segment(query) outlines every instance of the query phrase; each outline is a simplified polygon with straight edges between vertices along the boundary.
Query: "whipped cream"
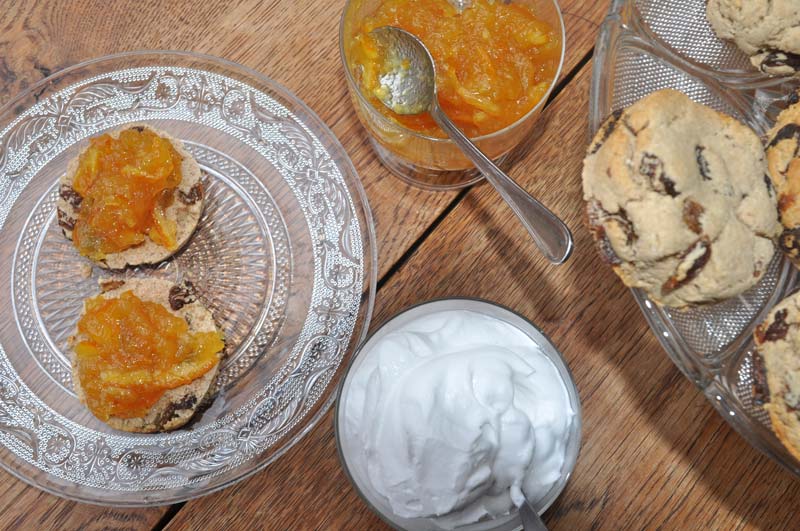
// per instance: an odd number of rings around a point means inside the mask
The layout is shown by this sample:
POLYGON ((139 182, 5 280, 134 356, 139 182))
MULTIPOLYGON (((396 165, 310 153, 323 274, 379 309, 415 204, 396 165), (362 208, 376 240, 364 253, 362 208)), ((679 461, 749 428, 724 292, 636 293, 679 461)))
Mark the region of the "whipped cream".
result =
POLYGON ((523 493, 534 502, 543 498, 561 476, 571 426, 575 413, 570 405, 568 391, 557 369, 530 337, 510 323, 479 313, 465 310, 448 310, 422 316, 371 342, 360 363, 351 375, 344 406, 344 436, 356 441, 347 461, 389 505, 394 513, 402 518, 436 517, 437 524, 449 528, 507 514, 523 502, 523 493))

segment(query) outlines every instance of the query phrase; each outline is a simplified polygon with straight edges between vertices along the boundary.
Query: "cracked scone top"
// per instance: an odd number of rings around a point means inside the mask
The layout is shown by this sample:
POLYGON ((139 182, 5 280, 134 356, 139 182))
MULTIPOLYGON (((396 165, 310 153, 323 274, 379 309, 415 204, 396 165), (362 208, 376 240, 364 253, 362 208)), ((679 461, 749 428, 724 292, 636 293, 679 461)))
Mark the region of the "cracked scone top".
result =
POLYGON ((715 32, 720 38, 733 41, 745 53, 751 57, 752 64, 763 72, 774 75, 793 75, 800 71, 800 3, 796 0, 709 0, 707 7, 708 20, 715 32))
POLYGON ((763 323, 756 327, 754 335, 757 351, 753 358, 756 399, 760 401, 770 417, 772 428, 776 435, 795 458, 800 459, 800 380, 800 320, 800 293, 796 293, 786 298, 773 308, 763 323))
POLYGON ((628 286, 643 289, 653 301, 666 306, 681 307, 718 301, 738 295, 758 283, 774 254, 773 238, 780 233, 775 197, 766 172, 762 145, 756 134, 736 120, 692 101, 679 91, 663 90, 650 95, 625 110, 614 113, 600 129, 591 144, 584 162, 583 183, 589 225, 603 257, 628 286))

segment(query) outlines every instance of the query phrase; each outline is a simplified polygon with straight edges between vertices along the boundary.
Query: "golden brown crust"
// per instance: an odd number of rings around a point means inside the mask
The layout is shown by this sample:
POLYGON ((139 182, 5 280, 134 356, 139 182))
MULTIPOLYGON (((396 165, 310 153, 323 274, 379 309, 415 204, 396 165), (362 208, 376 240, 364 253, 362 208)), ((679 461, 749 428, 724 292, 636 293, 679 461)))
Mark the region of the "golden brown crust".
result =
POLYGON ((785 421, 775 407, 768 404, 765 407, 770 417, 773 431, 777 437, 793 457, 799 461, 800 461, 800 440, 796 437, 791 437, 787 429, 786 428, 785 421))
POLYGON ((753 336, 757 351, 754 357, 754 369, 763 373, 754 375, 754 381, 759 384, 755 398, 765 400, 763 408, 769 415, 773 432, 791 454, 800 460, 800 293, 795 293, 782 300, 772 309, 763 322, 755 328, 753 336), (766 392, 761 388, 766 381, 766 392))

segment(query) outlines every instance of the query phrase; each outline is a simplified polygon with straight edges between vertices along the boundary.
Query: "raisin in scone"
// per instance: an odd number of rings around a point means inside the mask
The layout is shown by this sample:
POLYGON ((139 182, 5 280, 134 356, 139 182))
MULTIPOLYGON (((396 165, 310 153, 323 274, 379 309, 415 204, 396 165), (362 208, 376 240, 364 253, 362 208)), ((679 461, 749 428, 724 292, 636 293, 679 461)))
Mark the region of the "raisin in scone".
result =
POLYGON ((694 102, 680 92, 664 90, 649 95, 626 110, 614 113, 600 129, 590 146, 584 163, 583 184, 589 225, 603 257, 628 286, 643 289, 653 301, 666 306, 679 308, 718 301, 738 295, 758 283, 774 255, 773 239, 780 233, 775 196, 768 178, 761 141, 755 133, 734 119, 694 102))
MULTIPOLYGON (((81 253, 103 268, 118 270, 130 266, 158 263, 168 258, 184 246, 198 225, 204 207, 204 192, 200 167, 178 139, 144 124, 132 124, 93 139, 68 165, 67 172, 61 177, 58 210, 58 222, 64 235, 73 242, 81 253), (130 159, 135 157, 136 151, 129 149, 127 160, 119 153, 113 154, 117 161, 107 154, 98 165, 98 152, 94 149, 96 140, 111 139, 117 142, 123 132, 148 135, 150 141, 163 139, 167 141, 177 161, 167 159, 170 165, 177 166, 180 180, 175 186, 168 185, 157 199, 147 197, 146 191, 130 185, 136 177, 161 168, 151 162, 159 152, 157 146, 154 153, 145 153, 139 157, 144 168, 137 168, 130 159), (116 170, 110 174, 118 181, 107 185, 102 182, 102 178, 90 175, 100 165, 109 175, 109 168, 116 170), (120 236, 120 227, 130 227, 138 223, 153 226, 147 233, 131 230, 120 236), (151 208, 149 212, 143 212, 141 207, 149 198, 159 210, 151 208), (105 236, 108 240, 115 238, 113 250, 103 249, 105 236), (81 171, 80 183, 74 182, 81 171), (78 192, 85 187, 90 191, 78 192)), ((147 184, 151 179, 152 175, 140 182, 147 184)))
POLYGON ((768 170, 777 194, 780 219, 784 230, 778 239, 781 250, 791 259, 795 266, 800 267, 800 106, 797 93, 791 97, 791 105, 779 115, 777 122, 768 135, 766 154, 768 170))
POLYGON ((754 357, 756 373, 754 379, 766 382, 766 389, 757 389, 760 397, 764 402, 763 407, 768 412, 774 433, 796 458, 800 460, 800 293, 796 293, 786 298, 774 307, 763 323, 756 327, 754 335, 757 351, 754 357))
POLYGON ((224 343, 211 313, 197 298, 192 284, 188 280, 177 285, 162 279, 101 280, 101 294, 86 301, 76 332, 70 339, 74 389, 78 398, 95 416, 115 429, 131 432, 156 432, 172 430, 186 424, 194 415, 216 378, 224 343), (170 346, 170 337, 154 333, 153 326, 160 326, 172 334, 177 328, 185 330, 186 340, 173 343, 176 349, 172 354, 177 360, 157 370, 147 356, 164 356, 170 346), (124 314, 125 305, 99 306, 108 302, 117 302, 132 295, 136 299, 130 303, 144 311, 124 314), (173 319, 186 322, 166 324, 173 319))
POLYGON ((720 38, 733 41, 745 53, 751 57, 752 64, 763 72, 773 75, 796 75, 800 69, 800 3, 796 0, 709 0, 707 6, 707 17, 713 29, 720 38))

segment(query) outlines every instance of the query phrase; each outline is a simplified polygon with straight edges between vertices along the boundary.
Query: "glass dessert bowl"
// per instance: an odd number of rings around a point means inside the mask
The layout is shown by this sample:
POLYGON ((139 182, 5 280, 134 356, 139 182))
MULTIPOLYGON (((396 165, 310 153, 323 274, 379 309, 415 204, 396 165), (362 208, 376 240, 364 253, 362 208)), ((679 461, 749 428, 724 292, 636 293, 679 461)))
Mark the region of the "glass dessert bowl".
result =
POLYGON ((475 299, 451 298, 423 303, 401 312, 384 323, 359 348, 340 385, 334 421, 337 446, 343 467, 357 493, 374 512, 395 528, 407 530, 456 529, 461 531, 514 530, 522 526, 517 508, 524 493, 541 515, 556 499, 572 474, 580 447, 581 413, 578 393, 566 363, 548 338, 525 318, 497 304, 475 299))
MULTIPOLYGON (((473 184, 482 178, 472 164, 451 140, 440 137, 424 125, 425 116, 411 120, 402 120, 383 109, 374 96, 363 86, 364 70, 357 57, 359 40, 364 34, 364 29, 383 19, 375 14, 388 0, 347 0, 340 24, 340 51, 348 88, 358 116, 368 133, 370 141, 382 163, 396 175, 410 184, 433 190, 457 189, 473 184)), ((552 44, 558 47, 545 76, 531 85, 541 85, 541 89, 531 108, 522 112, 517 120, 509 124, 500 123, 498 129, 480 127, 465 131, 483 152, 498 164, 502 164, 509 159, 509 155, 530 136, 563 66, 565 37, 563 20, 557 0, 514 0, 513 6, 523 6, 525 11, 532 12, 536 22, 550 28, 552 44)), ((466 71, 463 65, 445 65, 455 68, 456 76, 452 72, 443 84, 443 66, 436 57, 437 53, 432 51, 437 63, 437 85, 446 84, 466 71)), ((443 96, 440 89, 440 102, 448 113, 459 122, 443 96)), ((395 23, 400 27, 415 33, 415 29, 406 24, 395 23)), ((492 92, 498 92, 502 87, 492 85, 492 92)))

